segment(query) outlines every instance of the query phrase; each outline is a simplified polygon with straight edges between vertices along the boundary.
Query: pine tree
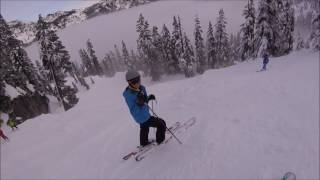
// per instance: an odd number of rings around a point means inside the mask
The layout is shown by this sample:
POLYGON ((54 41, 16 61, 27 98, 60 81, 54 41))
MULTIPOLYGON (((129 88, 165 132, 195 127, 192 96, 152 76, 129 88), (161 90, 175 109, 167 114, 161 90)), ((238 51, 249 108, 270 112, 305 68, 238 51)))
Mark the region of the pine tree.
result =
POLYGON ((195 37, 196 61, 198 63, 197 66, 197 72, 200 74, 204 73, 204 72, 207 68, 207 63, 205 57, 204 41, 202 37, 202 32, 203 32, 200 24, 200 20, 199 17, 196 17, 195 20, 195 26, 194 37, 195 37))
POLYGON ((164 64, 165 69, 166 73, 171 74, 175 71, 175 67, 173 65, 174 63, 172 59, 170 54, 170 50, 171 36, 169 31, 165 24, 164 24, 162 28, 161 37, 161 44, 162 53, 164 64))
POLYGON ((184 39, 182 29, 181 20, 179 15, 178 18, 178 26, 180 39, 181 49, 181 53, 184 53, 184 47, 185 47, 184 43, 184 39))
POLYGON ((7 39, 8 39, 9 30, 8 26, 3 19, 1 13, 0 16, 0 103, 0 111, 5 112, 9 110, 10 106, 10 97, 6 95, 5 86, 5 78, 9 76, 10 76, 10 71, 11 73, 13 67, 10 60, 8 55, 9 51, 7 47, 8 47, 8 43, 7 39))
MULTIPOLYGON (((139 56, 141 60, 141 68, 145 75, 150 75, 151 62, 150 60, 152 56, 152 49, 151 51, 152 40, 151 33, 149 29, 149 25, 148 21, 145 20, 143 24, 142 26, 141 24, 141 29, 140 31, 136 30, 139 34, 138 40, 137 40, 139 56)), ((140 23, 140 21, 137 22, 140 23)), ((139 25, 136 26, 139 27, 139 25)))
POLYGON ((109 73, 110 77, 113 77, 114 76, 116 72, 114 64, 112 60, 112 54, 110 55, 109 53, 107 56, 106 62, 108 65, 109 73))
POLYGON ((47 23, 42 19, 41 15, 39 15, 39 19, 36 26, 37 30, 36 37, 39 42, 40 46, 40 58, 42 62, 44 68, 47 72, 47 77, 50 77, 49 81, 54 83, 55 89, 56 90, 54 94, 61 103, 62 103, 64 110, 67 110, 74 106, 78 101, 75 90, 69 86, 65 85, 66 81, 65 79, 66 75, 65 73, 71 65, 69 59, 68 54, 58 37, 54 31, 48 29, 47 23))
POLYGON ((239 32, 235 35, 231 34, 230 37, 229 45, 230 47, 230 57, 231 61, 239 61, 241 59, 240 52, 241 51, 240 47, 241 41, 240 32, 239 32))
POLYGON ((49 80, 50 79, 49 75, 40 62, 41 61, 36 60, 36 68, 38 72, 37 74, 39 74, 39 80, 41 84, 42 84, 45 89, 45 90, 47 93, 48 94, 53 94, 54 91, 51 86, 49 80))
POLYGON ((3 80, 8 84, 16 88, 20 88, 26 92, 26 95, 39 94, 43 95, 47 92, 44 86, 40 81, 40 76, 37 72, 34 66, 28 56, 25 50, 23 49, 21 41, 16 39, 13 34, 10 30, 9 27, 0 13, 0 27, 1 57, 2 61, 1 63, 3 80))
POLYGON ((108 60, 110 60, 110 67, 114 72, 115 74, 118 70, 119 72, 119 66, 118 68, 119 64, 118 61, 114 52, 113 51, 109 51, 108 56, 108 60))
POLYGON ((92 75, 99 75, 99 76, 103 74, 102 68, 101 67, 98 61, 98 59, 95 54, 95 52, 93 48, 93 46, 89 38, 87 41, 87 51, 89 55, 92 66, 93 64, 94 74, 92 75))
POLYGON ((179 59, 182 55, 182 49, 183 45, 182 42, 183 42, 181 33, 180 32, 182 31, 180 26, 178 25, 180 24, 181 26, 181 22, 179 23, 177 20, 175 16, 173 18, 173 29, 169 46, 170 59, 167 65, 168 65, 169 74, 173 74, 180 73, 179 63, 179 59))
POLYGON ((89 86, 85 80, 83 76, 84 75, 80 73, 80 68, 74 63, 72 63, 72 66, 74 74, 76 78, 81 85, 82 86, 84 86, 88 91, 90 87, 89 86))
POLYGON ((122 41, 122 56, 124 57, 122 57, 127 68, 128 69, 133 69, 133 65, 130 59, 129 53, 127 49, 126 45, 124 41, 122 41))
POLYGON ((304 40, 301 36, 299 32, 298 32, 297 36, 296 40, 297 38, 296 42, 296 46, 295 50, 300 50, 305 48, 305 44, 304 40))
POLYGON ((132 67, 132 69, 136 70, 139 69, 138 66, 138 58, 136 54, 132 48, 130 51, 130 56, 132 67))
POLYGON ((294 11, 293 4, 292 0, 285 0, 283 6, 283 10, 280 17, 280 22, 282 26, 282 31, 281 36, 283 39, 281 43, 281 50, 282 50, 279 55, 288 54, 289 54, 289 52, 293 50, 293 44, 294 40, 293 36, 295 24, 295 16, 294 11))
POLYGON ((137 45, 138 52, 141 54, 142 52, 143 54, 143 47, 142 49, 143 45, 144 31, 144 22, 145 22, 144 18, 142 14, 140 14, 139 17, 138 22, 137 20, 136 30, 138 34, 137 45))
POLYGON ((150 48, 151 44, 151 33, 149 29, 149 24, 144 18, 141 13, 140 15, 136 25, 138 34, 137 45, 138 54, 140 58, 140 67, 142 71, 143 71, 145 75, 149 75, 150 64, 150 60, 151 54, 152 53, 150 48))
POLYGON ((178 58, 181 57, 184 51, 183 48, 184 47, 183 42, 182 29, 180 19, 180 17, 178 17, 178 21, 174 15, 173 20, 173 25, 172 23, 173 27, 172 38, 175 48, 176 52, 175 53, 177 54, 178 58))
POLYGON ((319 51, 320 51, 320 9, 319 11, 320 6, 320 2, 318 2, 318 11, 314 17, 312 21, 312 30, 310 38, 311 46, 314 50, 319 51))
POLYGON ((230 62, 229 53, 229 42, 228 35, 226 31, 226 25, 227 23, 225 18, 223 9, 222 8, 219 12, 219 17, 217 18, 217 22, 215 25, 216 30, 215 31, 216 49, 217 55, 216 53, 217 67, 223 67, 233 64, 230 62))
POLYGON ((114 74, 115 73, 112 68, 111 62, 111 58, 109 54, 106 54, 102 61, 102 66, 103 64, 102 68, 103 66, 104 74, 108 77, 112 77, 114 74))
POLYGON ((248 4, 246 5, 244 10, 243 13, 244 18, 245 16, 245 21, 241 26, 241 46, 240 44, 241 49, 240 52, 242 61, 243 61, 249 58, 253 57, 255 49, 254 43, 255 23, 256 18, 255 15, 255 9, 253 0, 248 0, 248 4))
POLYGON ((117 71, 121 71, 120 72, 125 70, 126 68, 125 69, 125 64, 123 58, 123 56, 121 54, 117 45, 114 45, 115 54, 117 69, 117 71))
POLYGON ((275 2, 279 2, 278 1, 272 0, 261 0, 259 4, 257 20, 256 21, 255 45, 256 49, 255 50, 255 57, 263 55, 265 53, 267 53, 274 56, 278 55, 279 47, 281 44, 276 42, 280 42, 282 41, 281 34, 279 34, 281 31, 281 27, 279 22, 278 13, 279 5, 275 2))
POLYGON ((271 3, 271 11, 272 9, 271 17, 272 19, 271 24, 273 32, 272 31, 274 38, 273 47, 274 45, 273 51, 273 55, 276 56, 281 56, 285 54, 285 49, 287 48, 282 45, 287 41, 286 35, 284 34, 285 24, 287 24, 286 20, 284 20, 285 9, 283 0, 272 0, 271 3))
POLYGON ((93 65, 88 54, 87 54, 86 50, 82 49, 81 50, 80 48, 79 53, 82 63, 84 76, 86 77, 88 76, 95 75, 95 70, 93 65))
POLYGON ((160 79, 162 71, 162 53, 161 55, 162 50, 162 46, 161 37, 156 26, 153 26, 152 31, 152 41, 150 49, 151 53, 150 54, 150 66, 151 64, 150 70, 150 74, 152 78, 153 81, 156 81, 160 79))
POLYGON ((214 32, 213 27, 211 22, 209 22, 209 24, 207 34, 207 40, 206 44, 207 52, 207 61, 210 68, 216 68, 216 44, 214 36, 214 32))
POLYGON ((185 50, 181 59, 180 60, 180 64, 181 68, 183 71, 185 75, 185 77, 192 77, 194 76, 197 69, 195 57, 192 45, 191 45, 190 41, 187 36, 185 32, 184 35, 185 50))

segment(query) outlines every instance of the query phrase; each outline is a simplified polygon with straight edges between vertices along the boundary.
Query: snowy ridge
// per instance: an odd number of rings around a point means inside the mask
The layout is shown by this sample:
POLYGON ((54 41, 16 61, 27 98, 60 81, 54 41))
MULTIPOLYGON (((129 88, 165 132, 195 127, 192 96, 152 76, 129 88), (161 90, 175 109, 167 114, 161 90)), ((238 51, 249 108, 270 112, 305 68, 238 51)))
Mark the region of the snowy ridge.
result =
MULTIPOLYGON (((44 17, 44 20, 49 23, 51 29, 56 30, 63 29, 71 25, 80 23, 86 20, 102 14, 104 14, 125 9, 142 4, 148 3, 150 0, 129 0, 131 1, 123 0, 101 0, 101 1, 90 6, 86 8, 75 9, 68 11, 58 11, 52 14, 48 14, 48 15, 44 17)), ((29 23, 18 21, 14 21, 8 22, 9 26, 14 33, 15 37, 24 42, 22 43, 28 44, 33 42, 35 38, 36 28, 35 30, 36 22, 27 22, 29 23)))
MULTIPOLYGON (((148 92, 156 95, 159 104, 154 104, 154 109, 169 125, 180 119, 186 119, 194 116, 198 119, 194 127, 179 137, 184 144, 180 145, 173 140, 168 144, 158 149, 141 162, 130 161, 124 162, 121 158, 138 144, 139 127, 132 119, 122 96, 122 92, 126 86, 123 73, 119 73, 113 78, 95 78, 95 83, 90 90, 79 93, 80 103, 69 111, 39 116, 22 124, 16 132, 5 130, 10 139, 9 143, 1 142, 1 179, 123 179, 279 179, 288 171, 294 172, 298 179, 319 179, 319 65, 318 54, 310 51, 299 51, 283 57, 271 58, 267 71, 258 73, 255 71, 261 68, 261 60, 249 61, 227 68, 207 71, 202 75, 187 79, 176 77, 164 77, 159 83, 151 83, 150 79, 142 79, 143 84, 147 87, 148 92)), ((154 138, 154 132, 151 128, 149 137, 154 138)))

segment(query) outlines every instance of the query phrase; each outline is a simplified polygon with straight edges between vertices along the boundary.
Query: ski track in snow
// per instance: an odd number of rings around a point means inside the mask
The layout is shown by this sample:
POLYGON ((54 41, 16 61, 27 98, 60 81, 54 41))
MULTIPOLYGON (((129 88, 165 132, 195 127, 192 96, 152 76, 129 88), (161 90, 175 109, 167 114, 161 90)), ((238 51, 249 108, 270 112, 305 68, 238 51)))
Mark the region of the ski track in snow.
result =
MULTIPOLYGON (((173 77, 165 77, 160 83, 152 83, 148 77, 142 80, 148 92, 156 95, 159 104, 154 104, 155 111, 170 125, 179 120, 187 119, 194 116, 197 118, 197 123, 187 131, 177 135, 184 144, 180 146, 174 139, 164 146, 160 147, 139 163, 133 160, 123 161, 121 157, 135 148, 138 143, 139 127, 131 117, 122 95, 125 86, 124 73, 119 73, 113 78, 95 78, 96 83, 90 89, 79 93, 80 101, 76 107, 66 112, 57 112, 53 114, 43 115, 27 121, 19 126, 19 130, 12 132, 5 126, 4 130, 10 139, 9 143, 1 141, 1 179, 46 179, 50 178, 63 179, 79 178, 84 179, 153 179, 178 178, 198 179, 202 178, 219 179, 278 179, 287 171, 295 172, 298 179, 319 179, 319 65, 318 54, 310 51, 300 51, 281 58, 272 58, 266 72, 256 72, 261 66, 261 60, 244 62, 228 68, 207 71, 203 74, 189 79, 183 79, 179 76, 173 77)), ((154 132, 151 128, 149 137, 154 138, 154 132)))

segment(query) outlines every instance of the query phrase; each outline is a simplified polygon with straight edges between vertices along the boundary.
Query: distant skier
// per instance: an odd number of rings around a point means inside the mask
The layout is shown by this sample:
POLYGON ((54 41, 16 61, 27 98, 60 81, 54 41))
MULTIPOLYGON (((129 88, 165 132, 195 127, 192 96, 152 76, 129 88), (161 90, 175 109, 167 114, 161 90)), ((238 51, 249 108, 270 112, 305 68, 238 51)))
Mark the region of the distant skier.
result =
POLYGON ((269 57, 267 53, 264 53, 263 58, 263 66, 261 70, 261 71, 265 71, 266 69, 266 67, 269 62, 269 57))
MULTIPOLYGON (((5 140, 7 141, 10 139, 6 136, 5 135, 1 129, 1 127, 4 121, 1 119, 1 116, 0 118, 0 137, 1 137, 5 140)), ((0 139, 1 139, 2 138, 0 138, 0 139)))
POLYGON ((17 124, 16 116, 13 111, 10 111, 9 116, 9 118, 7 122, 7 125, 12 128, 12 132, 14 129, 14 128, 18 129, 17 124))
POLYGON ((132 70, 130 70, 125 74, 128 85, 124 91, 123 95, 127 104, 131 114, 136 122, 140 125, 140 145, 145 146, 151 143, 148 139, 149 127, 153 127, 157 128, 156 135, 156 143, 161 144, 165 139, 166 124, 164 120, 150 115, 149 110, 149 106, 146 104, 151 100, 155 100, 155 96, 152 94, 148 96, 145 87, 141 84, 141 80, 139 72, 132 70))

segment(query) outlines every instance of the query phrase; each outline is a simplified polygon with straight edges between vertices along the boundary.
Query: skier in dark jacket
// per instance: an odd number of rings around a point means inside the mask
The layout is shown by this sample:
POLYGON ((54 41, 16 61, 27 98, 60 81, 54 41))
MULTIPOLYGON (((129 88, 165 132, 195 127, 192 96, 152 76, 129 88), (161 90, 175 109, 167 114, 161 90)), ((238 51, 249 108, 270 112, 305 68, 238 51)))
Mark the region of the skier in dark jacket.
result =
POLYGON ((145 146, 151 143, 148 139, 149 129, 151 127, 157 128, 156 135, 156 141, 158 144, 162 143, 165 139, 166 124, 164 120, 150 115, 149 110, 149 106, 146 104, 151 100, 155 100, 155 96, 152 94, 148 96, 145 87, 141 85, 140 75, 137 71, 129 70, 126 74, 126 78, 128 85, 123 93, 123 95, 127 104, 131 114, 136 122, 140 125, 140 145, 145 146))
POLYGON ((263 66, 261 71, 264 70, 266 70, 266 67, 269 62, 269 57, 267 53, 266 52, 263 56, 263 66))

